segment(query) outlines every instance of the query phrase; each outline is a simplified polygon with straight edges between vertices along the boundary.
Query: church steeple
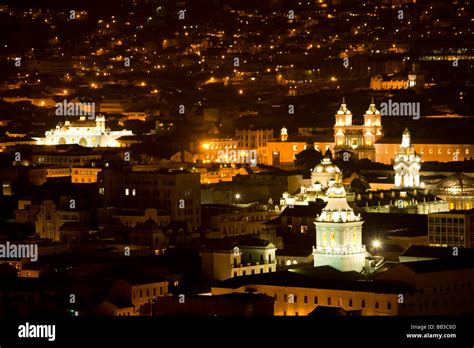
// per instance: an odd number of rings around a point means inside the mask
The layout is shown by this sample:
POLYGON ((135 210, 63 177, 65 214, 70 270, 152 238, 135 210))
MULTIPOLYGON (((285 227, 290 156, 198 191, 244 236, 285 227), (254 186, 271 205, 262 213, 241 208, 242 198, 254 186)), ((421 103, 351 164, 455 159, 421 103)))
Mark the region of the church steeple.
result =
POLYGON ((410 187, 416 187, 420 186, 420 181, 419 172, 421 160, 420 156, 416 154, 414 146, 411 143, 411 137, 408 128, 405 129, 402 135, 402 141, 397 155, 394 162, 395 180, 395 187, 409 188, 410 187))

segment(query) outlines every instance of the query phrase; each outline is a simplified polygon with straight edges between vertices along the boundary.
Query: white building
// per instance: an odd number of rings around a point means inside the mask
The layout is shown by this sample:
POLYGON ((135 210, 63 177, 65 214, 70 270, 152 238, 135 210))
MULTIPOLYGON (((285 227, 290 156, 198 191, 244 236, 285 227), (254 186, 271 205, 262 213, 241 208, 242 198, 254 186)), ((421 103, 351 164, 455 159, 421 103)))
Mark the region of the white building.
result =
POLYGON ((328 265, 341 271, 354 271, 361 272, 365 265, 365 259, 367 254, 365 246, 362 243, 362 221, 360 215, 356 216, 347 202, 346 191, 344 187, 341 183, 336 183, 327 190, 328 202, 321 214, 317 217, 315 222, 316 230, 316 248, 313 247, 314 263, 315 267, 328 265))
POLYGON ((420 182, 419 172, 421 160, 419 155, 415 153, 415 147, 411 144, 410 133, 406 127, 403 133, 400 149, 395 159, 394 165, 395 175, 395 188, 403 188, 420 187, 420 182))
POLYGON ((305 182, 303 186, 301 186, 300 192, 292 196, 287 192, 283 193, 283 196, 280 200, 280 205, 284 206, 287 205, 291 206, 296 205, 308 205, 312 200, 313 202, 317 199, 327 200, 326 190, 334 184, 338 176, 342 175, 340 170, 336 165, 331 162, 330 158, 325 158, 311 171, 311 178, 305 182))
POLYGON ((116 140, 123 136, 129 136, 133 135, 132 131, 126 130, 116 131, 112 131, 105 126, 105 116, 98 116, 93 120, 87 120, 85 116, 83 116, 77 121, 72 121, 66 120, 64 124, 59 123, 56 128, 45 132, 45 138, 35 138, 38 145, 50 145, 73 144, 78 144, 85 147, 118 147, 119 145, 116 140))

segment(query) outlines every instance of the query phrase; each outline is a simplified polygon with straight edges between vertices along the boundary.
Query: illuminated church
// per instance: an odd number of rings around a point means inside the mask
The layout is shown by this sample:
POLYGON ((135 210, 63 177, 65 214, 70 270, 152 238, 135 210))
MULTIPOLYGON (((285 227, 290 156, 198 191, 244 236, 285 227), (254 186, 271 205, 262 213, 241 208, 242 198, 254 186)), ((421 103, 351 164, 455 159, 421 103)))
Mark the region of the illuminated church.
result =
POLYGON ((337 182, 327 190, 328 201, 327 204, 315 221, 316 231, 316 248, 313 247, 314 263, 315 267, 328 265, 341 271, 352 271, 361 272, 365 265, 365 259, 368 254, 362 242, 362 226, 363 222, 360 215, 356 216, 347 201, 347 197, 345 187, 339 182, 337 182))
POLYGON ((406 127, 402 136, 402 142, 394 163, 395 177, 395 188, 405 188, 420 187, 420 178, 419 174, 421 158, 415 151, 414 147, 411 143, 410 132, 406 127))
POLYGON ((335 116, 334 134, 335 144, 334 150, 337 152, 344 150, 355 154, 357 159, 368 158, 374 162, 376 155, 374 143, 383 136, 382 132, 381 115, 375 104, 373 99, 364 115, 364 125, 354 125, 352 122, 352 114, 345 102, 344 98, 342 103, 335 116))
POLYGON ((64 124, 60 123, 55 127, 57 128, 45 132, 45 138, 35 138, 38 145, 50 145, 73 144, 78 144, 85 147, 119 147, 117 139, 123 136, 129 136, 133 135, 132 131, 126 130, 116 131, 112 131, 105 126, 105 116, 98 116, 93 120, 87 120, 85 116, 81 116, 78 121, 72 121, 66 120, 64 124))

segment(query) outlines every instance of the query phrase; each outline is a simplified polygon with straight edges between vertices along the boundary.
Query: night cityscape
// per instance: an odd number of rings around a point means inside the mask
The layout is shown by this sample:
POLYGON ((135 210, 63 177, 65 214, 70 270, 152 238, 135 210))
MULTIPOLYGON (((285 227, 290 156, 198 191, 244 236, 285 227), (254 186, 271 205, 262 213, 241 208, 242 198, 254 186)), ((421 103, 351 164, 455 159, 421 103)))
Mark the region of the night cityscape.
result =
MULTIPOLYGON (((474 301, 474 14, 471 0, 98 0, 0 0, 0 321, 12 326, 0 330, 0 342, 49 343, 65 337, 63 325, 101 332, 110 323, 103 340, 119 334, 139 342, 145 338, 126 325, 149 325, 147 332, 176 321, 198 334, 231 320, 278 335, 278 327, 306 325, 300 340, 310 340, 312 327, 332 331, 333 343, 347 339, 331 326, 339 322, 364 337, 361 317, 373 318, 380 336, 389 320, 397 320, 388 343, 441 344, 472 343, 474 301)), ((180 339, 193 342, 184 328, 180 339)))

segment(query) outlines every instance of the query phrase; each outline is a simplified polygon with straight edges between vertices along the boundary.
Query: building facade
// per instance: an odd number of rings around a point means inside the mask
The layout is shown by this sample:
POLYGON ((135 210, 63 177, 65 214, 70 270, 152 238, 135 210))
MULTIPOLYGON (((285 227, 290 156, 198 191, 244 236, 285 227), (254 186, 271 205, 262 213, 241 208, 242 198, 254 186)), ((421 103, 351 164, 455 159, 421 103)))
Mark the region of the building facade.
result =
POLYGON ((455 211, 438 213, 428 214, 428 242, 430 246, 443 247, 451 247, 474 248, 474 210, 467 211, 455 211))
POLYGON ((59 123, 56 128, 45 132, 44 138, 35 138, 38 145, 78 144, 85 147, 119 147, 120 145, 116 140, 123 136, 130 136, 134 134, 128 130, 112 131, 105 126, 105 116, 99 116, 95 117, 95 120, 87 120, 85 116, 82 116, 78 121, 72 121, 66 120, 64 124, 59 123))
POLYGON ((197 229, 201 223, 201 206, 200 179, 199 174, 195 173, 183 172, 131 171, 115 169, 104 169, 103 174, 103 180, 100 184, 105 200, 105 204, 110 207, 129 208, 145 209, 152 208, 163 211, 167 211, 171 218, 171 221, 185 221, 190 229, 197 229))

